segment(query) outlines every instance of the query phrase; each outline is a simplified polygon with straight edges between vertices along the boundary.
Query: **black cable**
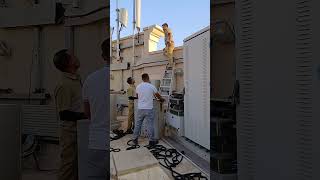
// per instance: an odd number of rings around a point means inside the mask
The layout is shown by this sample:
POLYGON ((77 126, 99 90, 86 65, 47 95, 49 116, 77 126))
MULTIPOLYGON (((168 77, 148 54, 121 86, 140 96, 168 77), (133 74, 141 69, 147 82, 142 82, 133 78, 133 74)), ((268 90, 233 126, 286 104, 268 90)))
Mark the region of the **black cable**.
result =
POLYGON ((127 143, 128 147, 129 146, 126 150, 130 150, 139 148, 141 147, 137 144, 132 144, 130 143, 134 141, 133 140, 129 140, 127 143))
POLYGON ((164 162, 163 164, 160 160, 159 163, 161 165, 172 172, 171 173, 175 180, 194 180, 198 179, 200 180, 202 179, 207 180, 208 178, 204 176, 200 173, 193 173, 181 174, 174 170, 173 168, 174 168, 182 162, 183 158, 183 156, 175 149, 168 149, 162 145, 156 145, 152 146, 146 146, 154 156, 156 159, 165 161, 164 162))
POLYGON ((110 141, 118 140, 119 139, 125 136, 127 134, 122 131, 124 130, 113 130, 113 133, 117 135, 114 137, 110 137, 110 141))
POLYGON ((28 102, 30 105, 31 101, 31 93, 32 79, 32 74, 34 62, 34 47, 32 51, 31 65, 29 71, 29 83, 28 98, 28 102))
POLYGON ((114 148, 110 147, 110 152, 120 152, 121 150, 122 149, 116 148, 114 148))
POLYGON ((37 138, 35 138, 32 143, 32 144, 28 149, 23 151, 22 155, 22 159, 28 158, 28 157, 32 155, 36 164, 37 169, 38 171, 47 172, 56 171, 59 169, 42 169, 39 164, 39 161, 36 155, 36 149, 40 146, 39 142, 37 138))
POLYGON ((38 145, 38 143, 37 139, 34 139, 32 142, 31 146, 27 149, 25 150, 23 150, 22 157, 23 159, 28 157, 34 153, 38 145))

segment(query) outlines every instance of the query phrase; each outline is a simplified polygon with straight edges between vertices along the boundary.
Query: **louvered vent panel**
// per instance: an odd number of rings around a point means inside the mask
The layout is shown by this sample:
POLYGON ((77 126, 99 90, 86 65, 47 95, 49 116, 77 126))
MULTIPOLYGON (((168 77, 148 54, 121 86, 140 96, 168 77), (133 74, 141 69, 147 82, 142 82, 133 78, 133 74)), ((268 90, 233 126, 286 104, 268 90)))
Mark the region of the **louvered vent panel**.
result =
POLYGON ((238 118, 237 122, 238 126, 237 132, 238 138, 238 160, 239 180, 254 180, 255 167, 254 160, 256 147, 255 138, 255 126, 256 128, 254 110, 255 105, 254 90, 254 78, 253 74, 255 63, 255 58, 253 52, 254 35, 253 32, 253 0, 241 0, 238 4, 238 14, 237 14, 239 30, 237 45, 238 51, 238 60, 240 84, 240 102, 238 118))
POLYGON ((210 84, 209 77, 210 59, 209 42, 210 34, 210 30, 208 27, 194 34, 184 41, 184 56, 185 60, 184 66, 185 70, 184 75, 185 87, 186 91, 184 101, 184 127, 185 137, 202 146, 207 149, 210 149, 210 113, 209 109, 210 105, 210 84), (199 61, 195 61, 196 58, 199 61))
POLYGON ((298 180, 308 180, 312 179, 312 172, 313 168, 312 161, 312 61, 311 38, 311 11, 310 0, 296 0, 296 31, 297 29, 296 45, 296 99, 297 131, 296 131, 298 139, 297 140, 297 169, 296 171, 298 180))
MULTIPOLYGON (((204 38, 202 44, 203 53, 202 56, 202 72, 201 70, 202 76, 202 102, 203 108, 204 120, 207 120, 209 119, 208 115, 209 109, 210 104, 208 103, 208 99, 210 99, 209 88, 209 75, 208 68, 211 66, 208 66, 208 49, 207 47, 209 43, 207 38, 204 38)), ((206 121, 204 123, 205 127, 207 125, 206 121)))
POLYGON ((58 138, 59 136, 58 129, 59 131, 59 122, 57 117, 56 110, 54 106, 40 105, 23 105, 22 108, 22 114, 23 132, 24 134, 37 135, 37 136, 50 137, 58 138))

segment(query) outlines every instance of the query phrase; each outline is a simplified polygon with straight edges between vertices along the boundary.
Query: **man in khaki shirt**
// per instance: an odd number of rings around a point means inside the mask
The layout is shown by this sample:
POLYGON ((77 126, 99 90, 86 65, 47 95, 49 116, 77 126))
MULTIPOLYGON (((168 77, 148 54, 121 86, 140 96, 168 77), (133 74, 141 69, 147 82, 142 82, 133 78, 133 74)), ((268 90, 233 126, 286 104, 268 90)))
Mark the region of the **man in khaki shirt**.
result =
POLYGON ((132 134, 133 133, 132 129, 134 126, 134 99, 136 99, 136 94, 135 90, 136 88, 134 84, 135 82, 133 78, 129 77, 127 80, 128 85, 129 83, 129 88, 127 89, 128 103, 128 124, 126 133, 128 134, 132 134))
POLYGON ((174 62, 173 56, 174 44, 173 35, 171 29, 169 28, 167 23, 164 23, 162 26, 163 30, 165 34, 165 43, 166 47, 162 50, 164 50, 164 55, 168 57, 169 66, 172 67, 174 62))
POLYGON ((82 85, 80 76, 77 73, 77 71, 80 66, 79 60, 68 50, 64 49, 56 53, 53 60, 55 66, 61 73, 61 80, 57 85, 54 93, 57 110, 61 121, 60 135, 60 139, 59 141, 61 149, 61 161, 59 171, 59 180, 78 180, 77 143, 77 120, 86 119, 83 110, 81 94, 81 89, 82 85))

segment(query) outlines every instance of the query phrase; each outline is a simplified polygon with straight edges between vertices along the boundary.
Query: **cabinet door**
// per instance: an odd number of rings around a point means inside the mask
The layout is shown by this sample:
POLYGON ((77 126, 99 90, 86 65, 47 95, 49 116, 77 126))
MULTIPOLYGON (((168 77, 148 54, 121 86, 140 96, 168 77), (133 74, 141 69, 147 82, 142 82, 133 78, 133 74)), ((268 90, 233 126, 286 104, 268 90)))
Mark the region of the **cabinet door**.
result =
POLYGON ((0 133, 1 131, 0 142, 1 146, 0 151, 0 179, 7 180, 19 180, 21 177, 21 163, 20 157, 21 149, 20 116, 20 110, 19 106, 15 105, 4 105, 0 104, 0 133))
POLYGON ((209 66, 210 68, 210 51, 209 47, 210 37, 210 32, 209 30, 185 42, 184 46, 185 70, 185 113, 185 136, 195 142, 208 149, 210 149, 210 113, 210 77, 209 75, 210 71, 209 66))

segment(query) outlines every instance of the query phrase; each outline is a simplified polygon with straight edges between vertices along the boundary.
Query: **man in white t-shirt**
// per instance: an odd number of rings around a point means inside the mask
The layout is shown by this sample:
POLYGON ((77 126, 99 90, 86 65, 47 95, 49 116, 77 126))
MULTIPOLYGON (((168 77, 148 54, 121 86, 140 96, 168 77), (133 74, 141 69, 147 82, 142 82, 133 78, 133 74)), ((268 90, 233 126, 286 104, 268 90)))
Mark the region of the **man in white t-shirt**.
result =
POLYGON ((108 142, 109 134, 109 112, 108 114, 109 106, 109 81, 110 67, 109 58, 107 54, 109 50, 108 46, 109 40, 105 40, 101 46, 103 59, 106 61, 106 66, 96 71, 89 75, 84 83, 83 87, 83 91, 84 111, 87 117, 89 117, 90 122, 89 129, 89 140, 88 171, 88 180, 106 180, 109 174, 108 164, 109 162, 109 140, 108 142))
POLYGON ((158 141, 154 136, 154 120, 155 114, 153 106, 153 101, 154 97, 155 97, 161 101, 165 101, 164 100, 158 92, 158 91, 155 86, 150 83, 150 79, 148 74, 143 74, 142 77, 143 82, 137 86, 136 91, 138 99, 138 106, 137 119, 135 123, 134 133, 133 136, 133 140, 132 140, 134 144, 138 144, 138 137, 140 136, 141 130, 142 125, 144 120, 146 120, 148 125, 147 129, 149 141, 149 145, 152 146, 158 143, 158 141))

